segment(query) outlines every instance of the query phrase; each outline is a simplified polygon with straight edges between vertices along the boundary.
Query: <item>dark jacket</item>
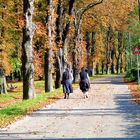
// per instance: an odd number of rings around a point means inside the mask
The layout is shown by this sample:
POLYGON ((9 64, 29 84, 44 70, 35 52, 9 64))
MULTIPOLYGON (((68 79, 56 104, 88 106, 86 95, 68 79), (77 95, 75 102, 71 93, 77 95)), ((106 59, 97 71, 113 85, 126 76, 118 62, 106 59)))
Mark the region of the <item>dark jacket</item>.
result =
POLYGON ((86 70, 82 70, 80 73, 80 81, 79 85, 80 83, 80 89, 83 91, 81 92, 85 92, 89 90, 89 82, 87 72, 84 71, 86 70))
POLYGON ((63 92, 64 93, 71 93, 72 92, 71 89, 71 85, 69 79, 70 78, 69 71, 67 71, 67 70, 63 72, 62 78, 63 92))

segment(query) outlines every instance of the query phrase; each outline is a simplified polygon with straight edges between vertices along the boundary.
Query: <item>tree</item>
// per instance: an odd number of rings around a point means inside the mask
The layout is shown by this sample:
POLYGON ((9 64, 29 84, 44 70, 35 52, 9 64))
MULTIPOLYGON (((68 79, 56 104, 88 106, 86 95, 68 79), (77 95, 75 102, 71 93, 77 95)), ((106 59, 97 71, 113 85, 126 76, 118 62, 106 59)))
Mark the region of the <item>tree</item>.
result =
POLYGON ((87 5, 86 7, 82 8, 78 11, 77 10, 75 14, 74 21, 75 32, 74 37, 75 35, 74 42, 73 57, 73 64, 74 78, 74 82, 77 82, 78 81, 79 69, 79 62, 78 55, 79 51, 78 46, 80 46, 80 42, 81 38, 80 40, 81 29, 81 25, 83 16, 85 13, 86 12, 90 9, 97 5, 102 3, 104 1, 102 0, 99 0, 95 1, 87 5))
POLYGON ((64 66, 65 68, 68 62, 64 61, 67 59, 68 55, 68 50, 69 34, 71 30, 70 31, 70 27, 72 24, 72 20, 71 20, 73 15, 75 0, 69 0, 67 3, 61 0, 59 0, 58 3, 57 12, 58 18, 56 20, 56 44, 58 49, 58 53, 56 55, 56 76, 55 87, 58 88, 60 87, 60 82, 62 78, 62 73, 64 70, 64 66), (67 5, 67 9, 65 8, 67 5), (65 19, 66 21, 63 20, 65 19))
POLYGON ((45 58, 44 56, 45 62, 44 70, 45 74, 45 92, 48 92, 52 90, 53 89, 52 82, 52 77, 53 61, 53 50, 55 47, 55 23, 56 19, 55 14, 55 7, 56 1, 52 0, 48 0, 47 12, 46 23, 46 30, 48 39, 47 42, 47 47, 45 51, 45 58))
POLYGON ((32 44, 33 37, 35 29, 35 26, 32 21, 32 17, 34 9, 34 0, 24 0, 23 3, 23 9, 25 21, 25 25, 23 29, 23 34, 22 51, 22 62, 23 78, 23 99, 33 99, 35 96, 34 79, 34 63, 33 65, 34 58, 32 44))

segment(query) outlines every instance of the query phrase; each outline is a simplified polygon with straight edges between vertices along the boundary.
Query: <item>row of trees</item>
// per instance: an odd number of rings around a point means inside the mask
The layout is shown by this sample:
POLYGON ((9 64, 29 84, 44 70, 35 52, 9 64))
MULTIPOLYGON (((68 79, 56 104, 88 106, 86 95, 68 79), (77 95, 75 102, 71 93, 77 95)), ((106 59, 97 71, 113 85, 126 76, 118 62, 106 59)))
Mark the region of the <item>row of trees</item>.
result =
POLYGON ((106 66, 107 73, 123 72, 126 67, 126 52, 128 44, 128 32, 132 34, 135 28, 133 23, 137 24, 136 1, 134 0, 90 0, 86 1, 82 0, 69 0, 65 1, 61 0, 3 0, 0 4, 0 49, 2 49, 2 67, 6 76, 12 77, 15 72, 19 80, 23 78, 23 99, 30 99, 34 98, 35 94, 34 79, 45 79, 45 92, 51 91, 53 87, 52 82, 54 79, 55 83, 55 88, 59 88, 62 74, 65 67, 68 66, 73 70, 74 82, 78 82, 78 75, 81 67, 84 66, 88 67, 90 73, 94 75, 95 66, 99 63, 106 66))

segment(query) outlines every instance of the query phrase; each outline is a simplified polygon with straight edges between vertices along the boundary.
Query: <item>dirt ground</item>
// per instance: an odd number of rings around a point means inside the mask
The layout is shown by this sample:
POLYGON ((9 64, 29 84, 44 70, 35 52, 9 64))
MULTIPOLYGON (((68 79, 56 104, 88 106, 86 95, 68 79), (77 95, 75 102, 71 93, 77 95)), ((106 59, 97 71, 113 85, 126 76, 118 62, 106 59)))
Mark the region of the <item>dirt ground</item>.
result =
POLYGON ((103 139, 107 139, 138 138, 140 137, 140 105, 136 104, 133 100, 130 95, 130 90, 129 92, 128 86, 123 83, 123 76, 110 76, 112 77, 101 78, 91 82, 91 87, 89 93, 89 98, 84 99, 84 97, 82 93, 79 89, 75 90, 73 94, 71 94, 69 99, 61 99, 54 103, 45 107, 29 116, 27 116, 23 119, 3 129, 0 129, 0 139, 9 139, 7 138, 14 139, 94 139, 98 138, 103 139))

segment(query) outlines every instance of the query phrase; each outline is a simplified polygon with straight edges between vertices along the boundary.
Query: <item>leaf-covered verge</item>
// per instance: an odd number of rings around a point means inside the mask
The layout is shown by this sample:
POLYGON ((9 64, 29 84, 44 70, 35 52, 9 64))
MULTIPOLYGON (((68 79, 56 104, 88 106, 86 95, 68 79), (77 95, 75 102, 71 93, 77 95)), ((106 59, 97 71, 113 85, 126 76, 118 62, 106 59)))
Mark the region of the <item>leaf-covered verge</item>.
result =
POLYGON ((128 86, 128 88, 130 91, 132 99, 132 101, 138 104, 140 104, 140 86, 136 83, 138 82, 131 81, 131 79, 127 78, 125 78, 124 81, 128 86))

